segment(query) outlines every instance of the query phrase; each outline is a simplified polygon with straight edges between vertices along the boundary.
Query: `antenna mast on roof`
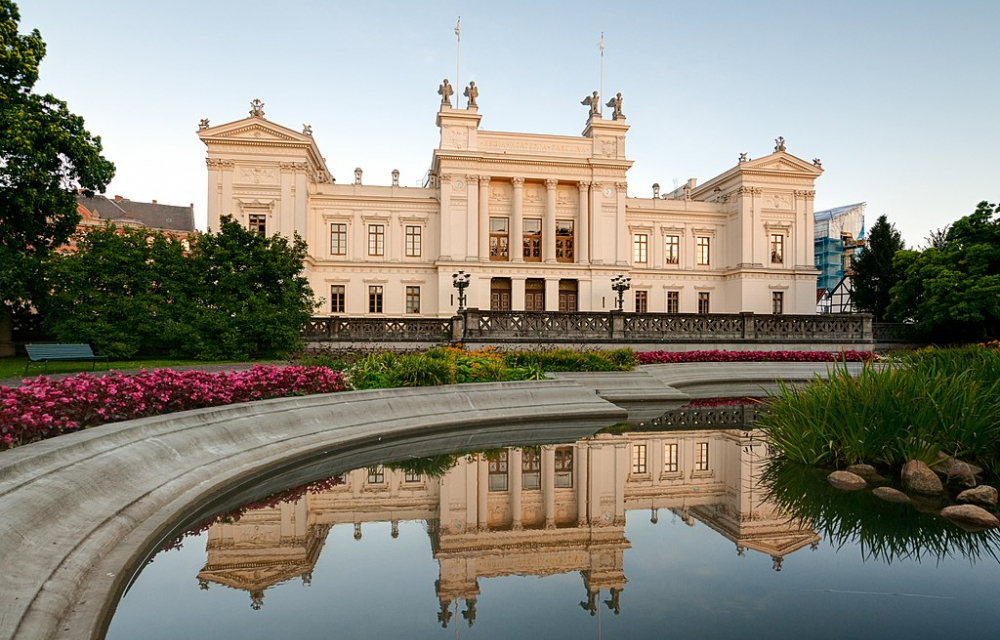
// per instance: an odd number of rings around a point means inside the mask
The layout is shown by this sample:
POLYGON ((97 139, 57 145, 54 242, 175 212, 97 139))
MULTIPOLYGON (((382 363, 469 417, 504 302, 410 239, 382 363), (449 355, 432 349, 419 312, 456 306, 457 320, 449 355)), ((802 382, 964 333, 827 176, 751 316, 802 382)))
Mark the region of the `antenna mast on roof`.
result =
MULTIPOLYGON (((461 40, 460 35, 460 16, 459 16, 454 29, 457 40, 456 69, 456 91, 461 91, 460 74, 460 44, 461 40)), ((459 108, 460 97, 456 92, 456 108, 459 108)))
POLYGON ((600 51, 601 60, 600 63, 600 76, 599 95, 601 99, 599 102, 600 113, 603 117, 603 100, 604 62, 604 35, 602 30, 601 37, 598 44, 600 51))

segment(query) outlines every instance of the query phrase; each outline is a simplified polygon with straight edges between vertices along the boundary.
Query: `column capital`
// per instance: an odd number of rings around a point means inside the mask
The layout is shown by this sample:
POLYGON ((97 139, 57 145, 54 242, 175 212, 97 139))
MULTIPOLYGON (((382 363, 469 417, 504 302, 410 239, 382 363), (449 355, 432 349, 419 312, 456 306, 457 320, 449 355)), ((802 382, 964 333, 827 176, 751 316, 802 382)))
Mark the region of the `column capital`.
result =
POLYGON ((588 189, 590 187, 591 183, 587 181, 579 181, 578 184, 578 188, 580 191, 584 191, 588 189))
POLYGON ((545 180, 545 185, 547 190, 554 190, 558 184, 558 180, 553 178, 549 178, 545 180))
POLYGON ((480 185, 484 186, 488 186, 490 183, 491 177, 489 176, 479 176, 479 181, 480 185))
POLYGON ((524 182, 524 177, 515 177, 511 179, 512 186, 516 189, 523 188, 524 182))
POLYGON ((617 191, 622 192, 627 192, 627 182, 622 181, 624 182, 615 182, 615 187, 617 191))
POLYGON ((480 176, 475 174, 469 174, 465 176, 468 183, 478 182, 480 176))
POLYGON ((453 179, 453 174, 441 174, 438 178, 439 183, 444 184, 450 184, 453 179))

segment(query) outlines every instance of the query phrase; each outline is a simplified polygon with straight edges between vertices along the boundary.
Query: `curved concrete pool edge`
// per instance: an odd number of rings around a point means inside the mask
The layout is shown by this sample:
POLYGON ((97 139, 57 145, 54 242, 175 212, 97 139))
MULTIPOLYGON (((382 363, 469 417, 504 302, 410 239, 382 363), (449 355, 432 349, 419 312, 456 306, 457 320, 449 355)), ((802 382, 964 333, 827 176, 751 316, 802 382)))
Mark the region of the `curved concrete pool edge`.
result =
MULTIPOLYGON (((609 381, 603 373, 597 387, 582 379, 351 392, 280 399, 199 410, 107 425, 0 453, 0 639, 99 638, 107 615, 148 550, 170 533, 186 510, 229 490, 248 479, 301 458, 362 442, 422 435, 445 429, 475 430, 485 426, 510 425, 511 434, 531 423, 577 428, 590 423, 595 428, 627 419, 627 412, 601 398, 609 381)), ((670 398, 676 401, 711 388, 725 388, 730 395, 746 395, 778 379, 799 382, 829 375, 828 363, 703 363, 639 367, 643 376, 654 379, 638 390, 634 373, 621 375, 622 387, 630 388, 629 400, 670 398)))

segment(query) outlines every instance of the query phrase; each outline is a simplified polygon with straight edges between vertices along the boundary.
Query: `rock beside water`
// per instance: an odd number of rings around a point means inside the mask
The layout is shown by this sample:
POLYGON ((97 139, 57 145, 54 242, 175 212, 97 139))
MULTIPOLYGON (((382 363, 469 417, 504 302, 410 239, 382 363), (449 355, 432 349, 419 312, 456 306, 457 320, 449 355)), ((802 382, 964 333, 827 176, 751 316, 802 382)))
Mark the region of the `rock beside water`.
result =
POLYGON ((877 497, 885 501, 895 503, 907 504, 911 502, 911 498, 903 492, 891 487, 879 487, 873 490, 873 494, 877 497))
POLYGON ((963 529, 974 532, 1000 527, 1000 521, 993 514, 979 506, 968 504, 945 507, 941 512, 941 516, 963 529))
POLYGON ((874 466, 867 464, 853 464, 845 468, 846 471, 856 474, 869 483, 873 484, 878 483, 887 482, 887 479, 880 475, 874 466))
POLYGON ((955 498, 959 502, 990 506, 996 506, 998 502, 998 492, 995 488, 986 485, 982 485, 977 487, 963 491, 955 498))
POLYGON ((944 492, 944 487, 941 481, 938 477, 924 462, 916 460, 911 460, 905 464, 902 470, 902 480, 903 486, 907 491, 923 495, 939 495, 944 492))
POLYGON ((867 482, 860 476, 852 472, 840 470, 830 473, 827 478, 829 483, 836 488, 849 491, 855 491, 867 488, 867 482))
POLYGON ((934 471, 943 477, 946 483, 954 486, 971 488, 977 485, 976 476, 982 473, 982 469, 978 467, 949 456, 943 453, 939 453, 938 456, 940 462, 934 466, 934 471))

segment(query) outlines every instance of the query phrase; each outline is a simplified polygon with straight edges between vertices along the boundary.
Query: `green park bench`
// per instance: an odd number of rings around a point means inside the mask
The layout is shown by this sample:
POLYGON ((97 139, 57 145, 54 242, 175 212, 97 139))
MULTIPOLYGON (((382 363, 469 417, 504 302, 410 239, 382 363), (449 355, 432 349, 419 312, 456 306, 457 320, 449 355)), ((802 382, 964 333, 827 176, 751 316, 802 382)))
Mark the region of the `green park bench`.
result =
POLYGON ((52 343, 48 344, 26 344, 25 349, 28 355, 28 361, 25 368, 25 375, 27 375, 30 364, 34 362, 45 362, 44 372, 47 373, 47 366, 49 362, 58 361, 93 361, 92 371, 96 368, 97 361, 108 361, 107 356, 98 356, 94 354, 89 344, 61 344, 52 343))

